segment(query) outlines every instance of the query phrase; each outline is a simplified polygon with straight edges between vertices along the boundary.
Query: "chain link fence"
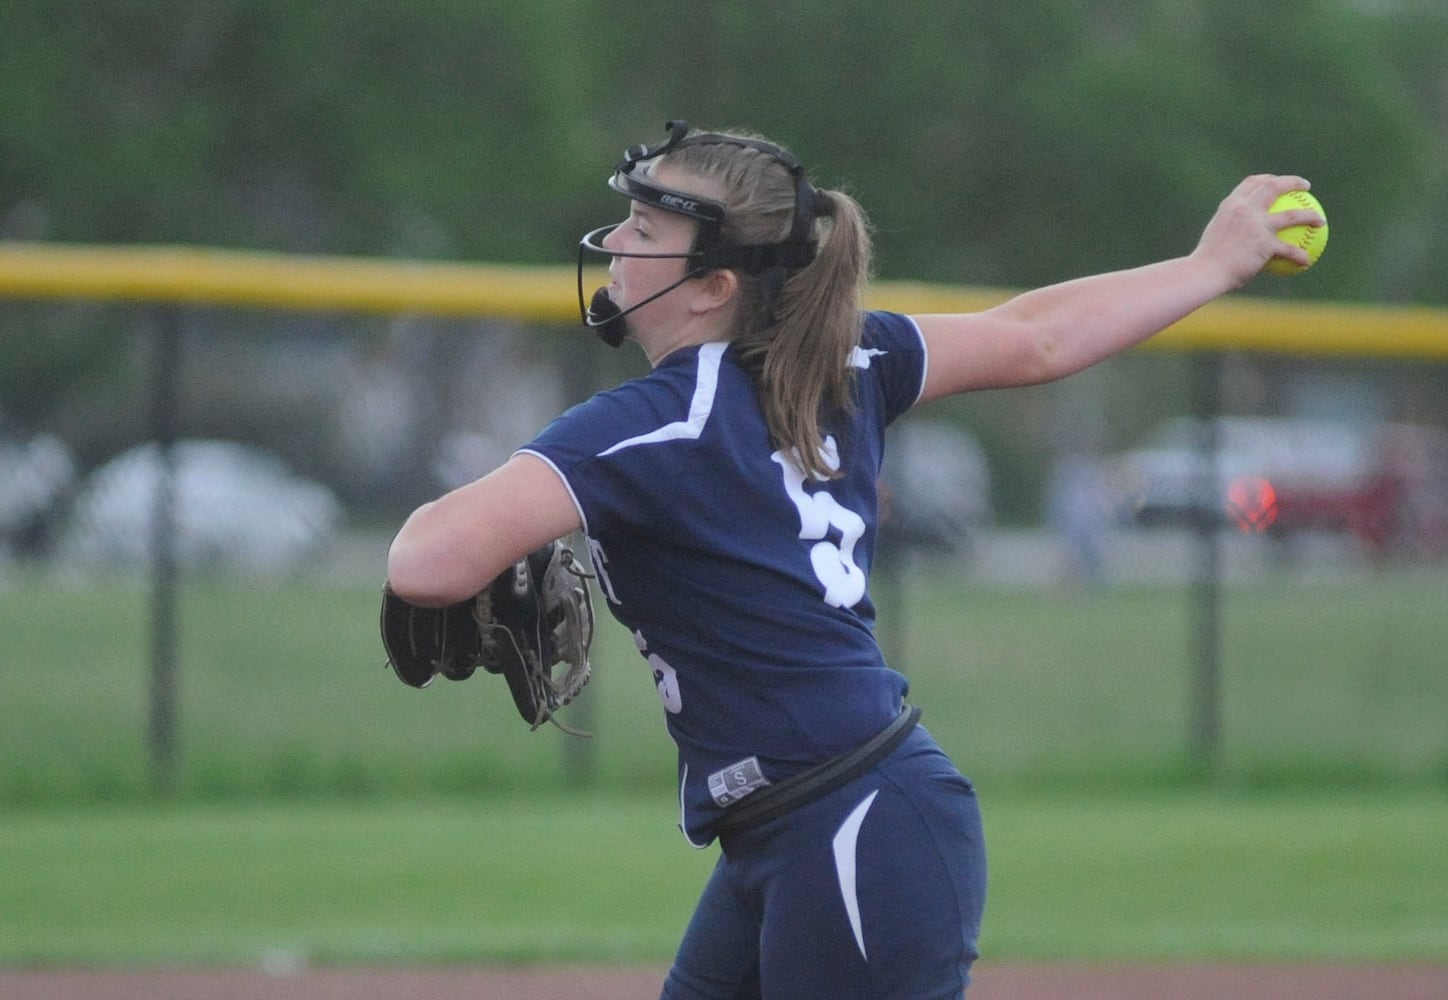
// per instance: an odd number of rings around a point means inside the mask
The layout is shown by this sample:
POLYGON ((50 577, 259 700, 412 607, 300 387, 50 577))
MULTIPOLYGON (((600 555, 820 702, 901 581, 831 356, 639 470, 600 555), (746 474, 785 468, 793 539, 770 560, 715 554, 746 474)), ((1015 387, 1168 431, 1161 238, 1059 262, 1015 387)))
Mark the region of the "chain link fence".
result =
MULTIPOLYGON (((18 300, 0 303, 0 610, 8 771, 0 796, 14 800, 142 794, 342 793, 522 787, 540 781, 668 784, 673 760, 626 637, 603 629, 595 683, 577 710, 598 733, 588 742, 558 735, 559 753, 518 739, 500 698, 407 693, 385 685, 374 619, 389 535, 413 507, 492 468, 571 402, 645 370, 641 357, 606 350, 554 321, 161 304, 18 300)), ((1441 612, 1448 609, 1448 379, 1441 361, 1285 357, 1230 351, 1189 355, 1138 351, 1056 386, 949 401, 896 427, 884 483, 889 513, 874 585, 886 652, 932 692, 945 743, 1000 774, 1258 772, 1320 769, 1419 777, 1448 769, 1441 612), (1321 680, 1339 696, 1302 695, 1320 656, 1342 656, 1321 680), (1321 701, 1312 723, 1276 728, 1270 716, 1321 701), (1324 627, 1357 622, 1334 651, 1319 646, 1324 627), (1131 692, 1099 678, 1107 670, 1148 679, 1131 692), (1301 434, 1285 456, 1267 454, 1291 427, 1301 434), (1002 613, 973 623, 968 608, 998 603, 1002 613), (1021 720, 1036 720, 1039 738, 1023 743, 1021 720)))

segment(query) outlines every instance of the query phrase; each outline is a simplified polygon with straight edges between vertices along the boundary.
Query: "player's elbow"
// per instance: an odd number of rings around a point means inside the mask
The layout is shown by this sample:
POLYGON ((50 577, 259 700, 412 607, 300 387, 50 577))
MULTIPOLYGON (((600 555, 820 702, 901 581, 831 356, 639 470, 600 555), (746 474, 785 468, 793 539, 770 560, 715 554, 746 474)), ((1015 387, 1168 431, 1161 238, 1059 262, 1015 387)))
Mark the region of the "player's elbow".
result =
POLYGON ((1001 351, 1000 376, 997 380, 997 388, 1012 388, 1039 385, 1054 381, 1068 374, 1069 360, 1066 356, 1066 344, 1061 332, 1047 324, 1020 324, 1015 336, 1004 344, 1001 351))
POLYGON ((1010 354, 1009 366, 1015 375, 1011 385, 1017 387, 1043 385, 1062 379, 1085 368, 1090 360, 1083 355, 1078 329, 1071 319, 1048 314, 1029 317, 1020 324, 1010 354))
POLYGON ((439 607, 453 604, 473 596, 478 588, 469 586, 449 563, 445 553, 428 552, 426 548, 399 536, 389 550, 387 564, 387 581, 392 591, 407 602, 424 607, 439 607))
POLYGON ((1045 330, 1032 340, 1020 365, 1022 385, 1040 385, 1059 380, 1078 370, 1077 362, 1070 354, 1068 336, 1062 330, 1045 330))

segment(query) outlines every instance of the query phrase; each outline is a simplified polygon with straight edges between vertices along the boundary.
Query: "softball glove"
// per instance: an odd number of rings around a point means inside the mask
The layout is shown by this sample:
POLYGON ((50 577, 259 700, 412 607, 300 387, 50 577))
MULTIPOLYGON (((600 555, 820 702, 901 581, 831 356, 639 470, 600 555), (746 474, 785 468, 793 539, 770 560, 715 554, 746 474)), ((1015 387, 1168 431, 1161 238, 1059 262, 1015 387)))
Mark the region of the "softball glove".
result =
POLYGON ((455 681, 467 680, 479 667, 490 673, 503 675, 520 716, 534 729, 551 720, 562 728, 553 715, 577 696, 590 678, 589 650, 593 636, 594 618, 586 573, 566 543, 553 541, 523 558, 471 599, 441 608, 425 608, 406 602, 385 585, 381 610, 381 636, 390 667, 405 684, 417 688, 427 687, 438 674, 455 681), (565 665, 556 676, 553 668, 565 665))

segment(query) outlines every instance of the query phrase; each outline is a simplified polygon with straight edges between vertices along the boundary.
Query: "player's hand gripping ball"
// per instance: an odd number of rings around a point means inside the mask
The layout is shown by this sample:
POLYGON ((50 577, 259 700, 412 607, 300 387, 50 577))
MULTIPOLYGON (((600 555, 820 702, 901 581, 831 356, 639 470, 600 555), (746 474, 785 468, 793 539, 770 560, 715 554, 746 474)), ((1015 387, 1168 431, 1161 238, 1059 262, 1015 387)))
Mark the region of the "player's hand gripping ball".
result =
POLYGON ((1275 213, 1295 209, 1312 209, 1322 215, 1325 224, 1318 226, 1298 225, 1281 229, 1278 234, 1280 239, 1306 250, 1310 259, 1309 265, 1304 266, 1284 257, 1273 257, 1263 268, 1268 273, 1281 276, 1296 274, 1316 263, 1327 244, 1329 231, 1324 210, 1316 198, 1305 190, 1296 190, 1283 195, 1276 199, 1268 211, 1275 213))

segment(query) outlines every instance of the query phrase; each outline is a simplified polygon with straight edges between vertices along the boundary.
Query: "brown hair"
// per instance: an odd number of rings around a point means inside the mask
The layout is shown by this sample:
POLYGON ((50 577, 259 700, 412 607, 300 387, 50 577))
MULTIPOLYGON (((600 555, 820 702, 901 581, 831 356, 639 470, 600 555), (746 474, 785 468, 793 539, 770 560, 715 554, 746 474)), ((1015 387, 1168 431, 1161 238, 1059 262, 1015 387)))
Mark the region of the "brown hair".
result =
MULTIPOLYGON (((844 411, 852 405, 852 355, 861 333, 861 296, 871 268, 871 244, 868 221, 857 201, 841 191, 815 191, 817 253, 809 264, 789 271, 775 302, 767 301, 767 277, 737 269, 741 295, 734 338, 746 366, 755 374, 768 427, 775 446, 792 454, 800 469, 822 480, 839 475, 822 457, 825 434, 822 423, 826 413, 844 411)), ((790 235, 795 217, 797 192, 794 175, 777 157, 757 148, 726 143, 698 143, 673 150, 663 158, 682 171, 716 185, 725 209, 721 241, 735 246, 780 243, 790 235)), ((751 135, 735 132, 734 137, 756 139, 751 135)))

